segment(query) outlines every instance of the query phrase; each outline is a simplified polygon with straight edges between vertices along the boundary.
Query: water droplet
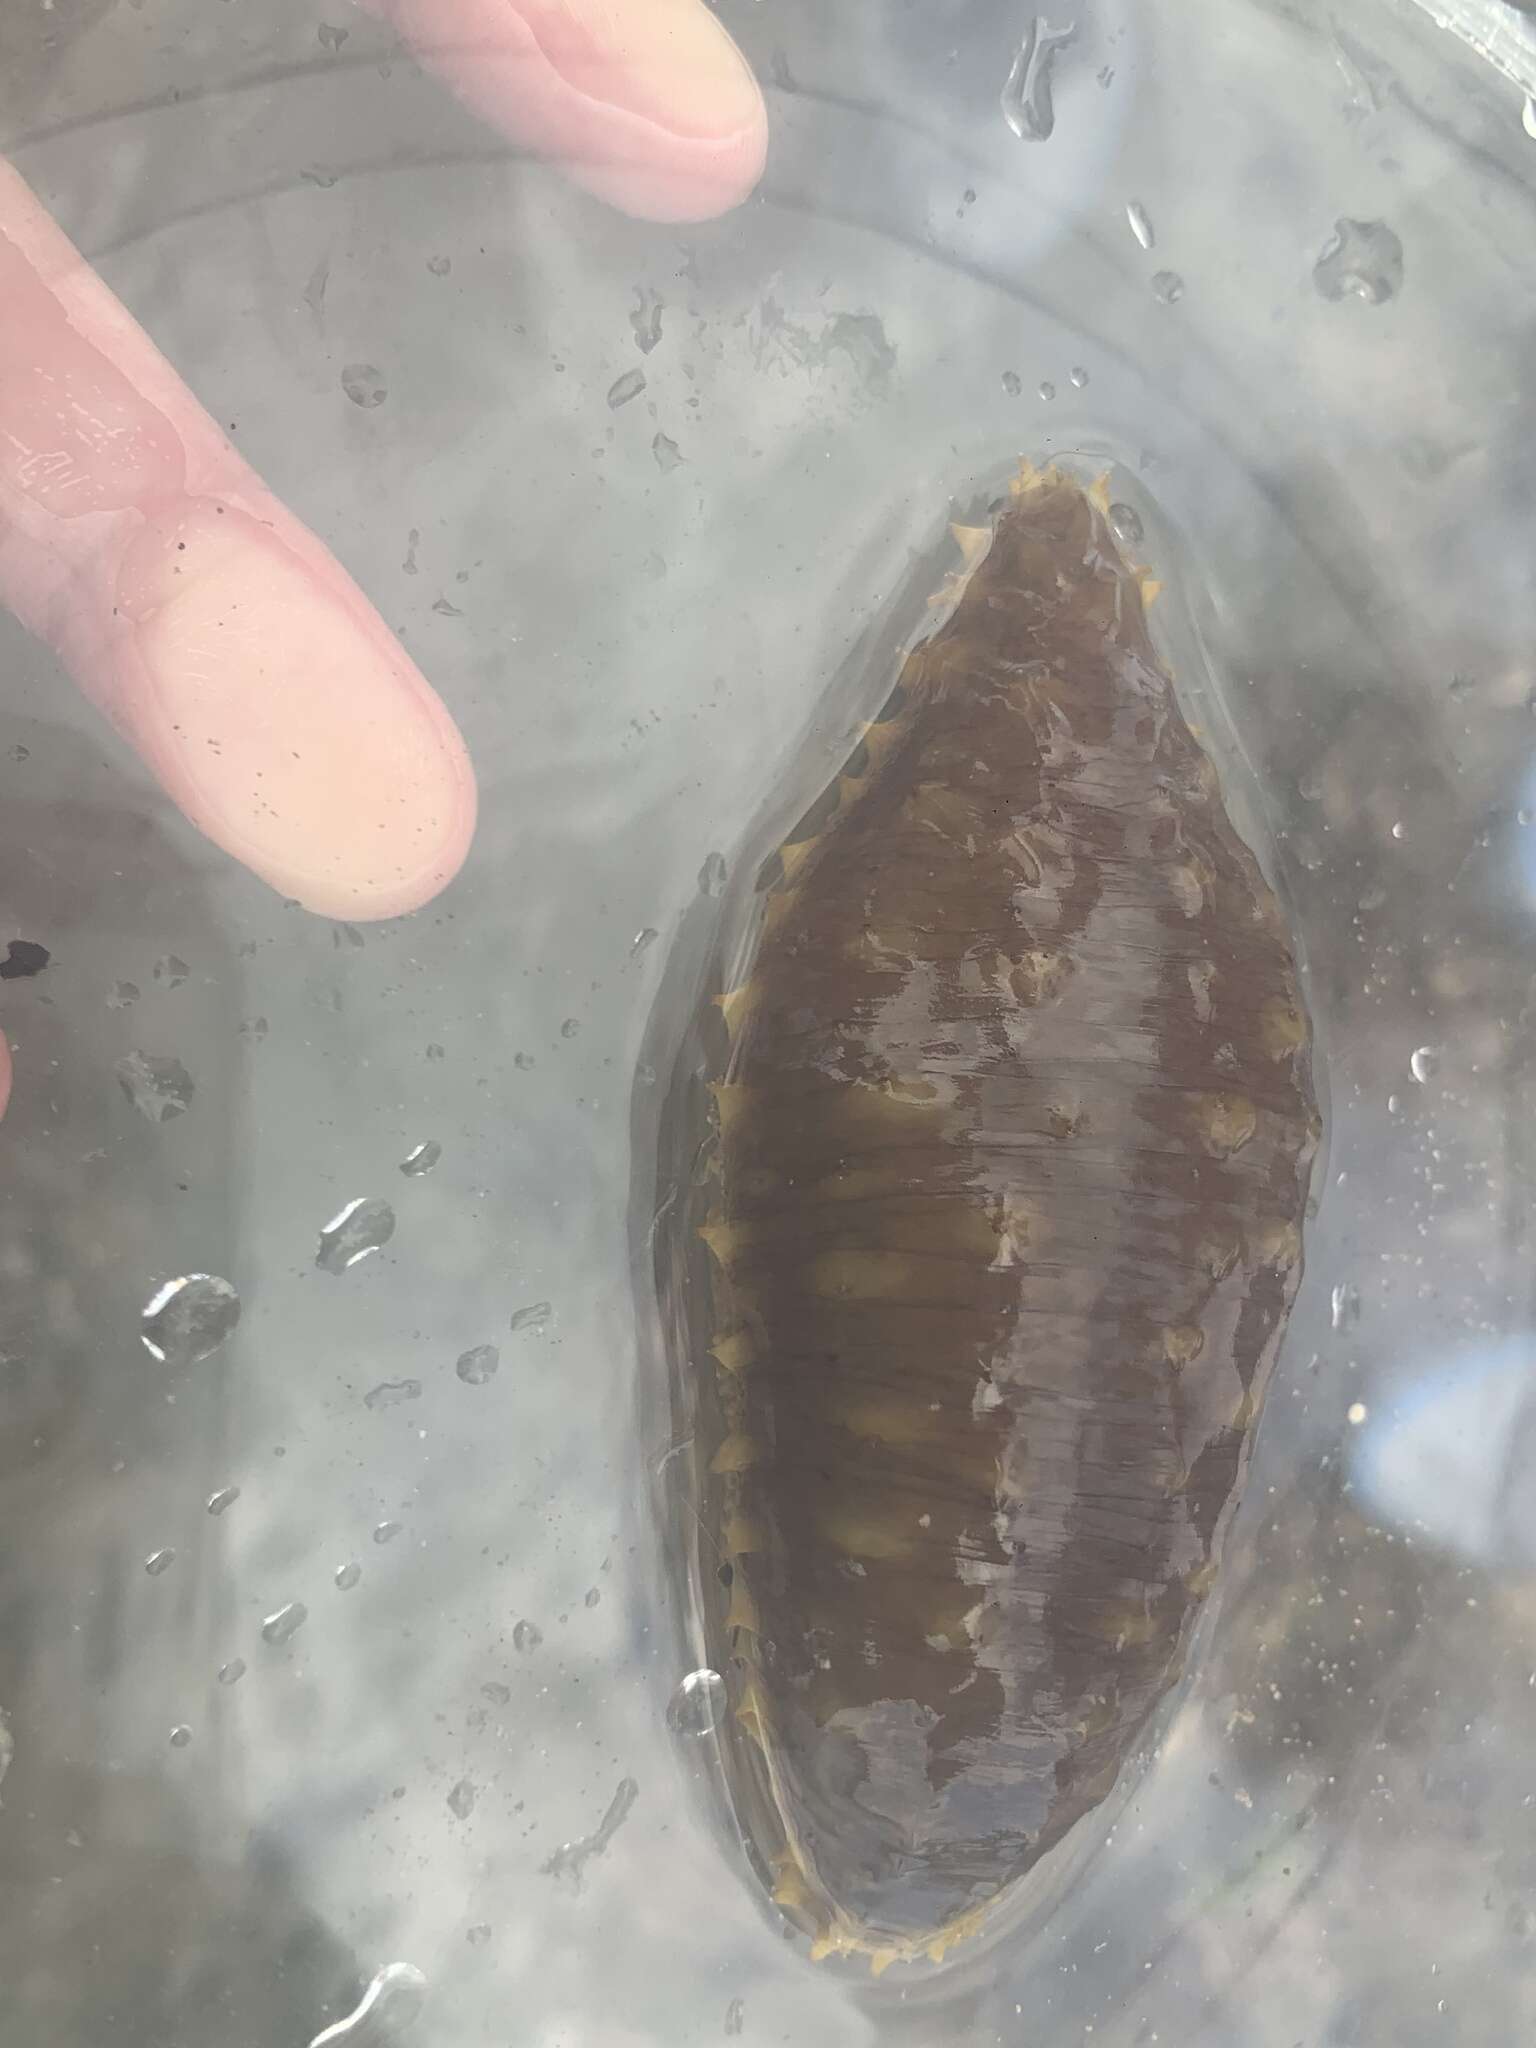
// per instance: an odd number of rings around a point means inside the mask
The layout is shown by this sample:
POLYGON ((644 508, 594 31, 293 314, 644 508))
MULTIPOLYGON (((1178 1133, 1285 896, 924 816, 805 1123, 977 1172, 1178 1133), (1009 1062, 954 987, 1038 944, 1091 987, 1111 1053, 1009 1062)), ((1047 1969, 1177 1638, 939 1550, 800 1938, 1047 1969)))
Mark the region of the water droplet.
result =
POLYGON ((344 366, 341 373, 341 383, 346 396, 356 405, 364 409, 375 409, 385 401, 388 391, 376 366, 363 362, 354 362, 344 366))
POLYGON ((1143 522, 1134 508, 1128 504, 1117 502, 1110 505, 1108 517, 1111 530, 1117 540, 1126 545, 1134 546, 1143 543, 1145 536, 1143 522))
POLYGON ((1331 302, 1354 296, 1370 304, 1381 304, 1394 297, 1402 285, 1404 272, 1403 247, 1399 237, 1382 221, 1363 222, 1340 217, 1333 234, 1314 267, 1312 280, 1320 295, 1331 302))
POLYGON ((516 1310, 510 1320, 511 1332, 535 1331, 543 1328, 551 1316, 553 1306, 547 1301, 540 1301, 516 1310))
POLYGON ((115 1063, 114 1071, 123 1091, 136 1110, 148 1120, 156 1123, 168 1121, 182 1114, 189 1106, 194 1093, 194 1082, 180 1059, 159 1057, 135 1051, 115 1063))
POLYGON ((607 402, 610 409, 618 409, 640 395, 646 387, 646 378, 644 372, 638 368, 633 368, 618 377, 608 389, 607 402))
POLYGON ((171 1746, 179 1749, 188 1746, 192 1739, 192 1730, 187 1724, 178 1724, 171 1730, 169 1738, 171 1746))
POLYGON ((1022 140, 1048 140, 1054 131, 1055 119, 1052 85, 1052 73, 1057 53, 1071 43, 1076 33, 1075 24, 1055 30, 1041 17, 1036 17, 1013 60, 999 100, 1005 121, 1014 134, 1022 140))
POLYGON ((437 1140, 426 1140, 414 1147, 400 1164, 399 1171, 407 1177, 418 1177, 430 1172, 440 1161, 442 1154, 442 1146, 437 1140))
POLYGON ((528 1071, 533 1069, 536 1063, 534 1057, 524 1051, 520 1051, 514 1054, 513 1066, 521 1071, 528 1071))
POLYGON ((223 1515, 226 1511, 240 1496, 240 1488, 235 1485, 228 1485, 213 1492, 208 1498, 205 1504, 207 1514, 217 1517, 223 1515))
POLYGON ((686 1675, 674 1693, 667 1709, 668 1726, 676 1733, 693 1738, 703 1737, 715 1731, 724 1715, 726 1700, 725 1684, 719 1673, 710 1668, 700 1668, 686 1675))
POLYGON ((483 1947, 491 1940, 492 1930, 488 1923, 478 1923, 469 1927, 466 1932, 466 1940, 472 1947, 483 1947))
POLYGON ((486 1681, 480 1688, 482 1696, 491 1703, 498 1706, 505 1706, 511 1702, 511 1689, 503 1683, 496 1681, 486 1681))
POLYGON ((1070 381, 1074 388, 1081 389, 1086 388, 1089 382, 1089 374, 1085 367, 1077 366, 1070 371, 1070 381))
POLYGON ((712 897, 718 897, 723 891, 727 878, 727 865, 723 856, 718 852, 710 852, 699 871, 698 882, 700 893, 712 897))
POLYGON ((7 755, 10 760, 16 763, 22 763, 30 759, 30 749, 23 744, 19 743, 7 749, 7 755))
POLYGON ((1528 136, 1536 140, 1536 98, 1527 94, 1522 111, 1522 125, 1528 136))
POLYGON ((190 973, 188 965, 176 955, 167 955, 156 961, 152 970, 154 980, 170 989, 184 984, 190 973))
POLYGON ((447 1796, 447 1805, 456 1818, 464 1820, 469 1818, 475 1806, 477 1795, 476 1788, 470 1780, 462 1779, 455 1783, 447 1796))
POLYGON ((1325 788, 1324 776, 1321 767, 1314 766, 1299 777, 1297 785, 1298 794, 1304 801, 1313 802, 1319 801, 1324 794, 1325 788))
POLYGON ((1427 1083, 1435 1076, 1439 1068, 1440 1055, 1436 1048, 1426 1045, 1414 1050, 1410 1057, 1410 1067, 1414 1080, 1422 1084, 1427 1083))
POLYGON ((731 2000, 727 2007, 724 2020, 724 2032, 727 2037, 736 2037, 742 2035, 745 2015, 744 2001, 739 1997, 731 2000))
POLYGON ((1056 386, 1051 381, 1047 380, 1041 382, 1038 388, 1038 394, 1041 400, 1045 402, 1055 401, 1056 393, 1056 386))
POLYGON ((286 1644, 304 1624, 308 1617, 308 1610, 303 1602, 294 1601, 285 1604, 264 1620, 261 1629, 262 1638, 271 1645, 280 1646, 286 1644))
POLYGON ((260 1043, 266 1039, 269 1032, 269 1022, 263 1015, 243 1021, 239 1027, 239 1036, 247 1042, 260 1043))
POLYGON ((561 1037, 568 1040, 573 1039, 578 1035, 580 1028, 579 1020, 575 1018, 568 1018, 561 1024, 561 1037))
POLYGON ((1516 813, 1517 824, 1522 828, 1529 827, 1536 818, 1536 812, 1522 806, 1516 813))
POLYGON ((339 50, 348 38, 349 32, 348 28, 321 23, 317 30, 317 39, 322 48, 333 54, 339 50))
POLYGON ((158 1362, 184 1366, 209 1357, 232 1333, 240 1321, 241 1303, 234 1287, 222 1277, 194 1273, 164 1282, 144 1307, 141 1317, 141 1343, 158 1362))
POLYGON ((594 1609, 601 1601, 601 1594, 600 1589, 594 1587, 589 1589, 584 1598, 584 1604, 587 1609, 594 1609))
POLYGON ((1347 1421, 1354 1426, 1360 1426, 1368 1420, 1368 1409, 1365 1403, 1357 1401, 1350 1405, 1347 1411, 1347 1421))
POLYGON ((373 1412, 418 1399, 422 1392, 422 1383, 414 1379, 404 1379, 399 1381, 381 1383, 368 1391, 363 1398, 364 1406, 373 1412))
POLYGON ((662 337, 662 324, 661 317, 665 303, 655 291, 647 288, 636 287, 636 307, 630 311, 629 318, 636 344, 643 354, 649 354, 657 347, 662 337))
POLYGON ((174 1548, 164 1548, 154 1552, 146 1558, 144 1568, 148 1575, 154 1577, 161 1575, 174 1563, 176 1554, 174 1548))
POLYGON ((664 432, 658 431, 652 439, 652 451, 657 467, 662 474, 669 474, 684 462, 679 445, 664 432))
POLYGON ((376 1198, 358 1198, 346 1204, 321 1230, 316 1265, 329 1273, 340 1274, 380 1249, 393 1235, 396 1225, 395 1213, 387 1202, 376 1198))
POLYGON ((334 1584, 339 1591, 345 1592, 357 1587, 362 1575, 362 1566, 353 1560, 338 1567, 334 1575, 334 1584))
POLYGON ((245 1661, 238 1656, 229 1660, 221 1666, 217 1675, 218 1683, 226 1687, 236 1684, 244 1674, 247 1668, 245 1661))
POLYGON ((15 980, 29 978, 42 972, 52 956, 47 948, 33 941, 21 938, 7 942, 6 957, 0 964, 0 980, 15 980))
POLYGON ((130 1006, 140 998, 140 990, 136 984, 126 980, 118 980, 114 984, 106 999, 108 1007, 114 1009, 122 1009, 130 1006))
POLYGON ((1022 380, 1016 372, 1010 369, 1002 372, 1002 382, 1005 393, 1011 397, 1018 397, 1022 391, 1022 380))
POLYGON ((1142 249, 1150 252, 1156 244, 1156 235, 1153 223, 1145 207, 1140 201, 1133 200, 1127 204, 1126 213, 1131 232, 1142 249))
POLYGON ((1404 823, 1400 820, 1394 822, 1391 827, 1391 837, 1398 842, 1406 838, 1406 828, 1404 823))
POLYGON ((655 941, 659 935, 657 928, 646 926, 637 932, 631 946, 631 958, 646 951, 655 941))
POLYGON ((1181 301, 1185 288, 1184 281, 1179 274, 1170 270, 1161 270, 1152 277, 1151 285, 1154 297, 1163 305, 1172 305, 1181 301))
POLYGON ((542 1631, 530 1621, 520 1620, 513 1629, 512 1638, 514 1648, 519 1652, 528 1653, 539 1647, 543 1641, 542 1631))
POLYGON ((411 2025, 420 2013, 428 1986, 425 1975, 407 1962, 392 1962, 380 1969, 370 1982, 354 2011, 314 2036, 307 2048, 367 2048, 390 2048, 400 2031, 411 2025))
POLYGON ((433 276, 441 278, 450 275, 452 267, 451 260, 447 255, 436 254, 427 258, 426 267, 433 276))
POLYGON ((399 1521, 385 1520, 376 1525, 372 1533, 372 1540, 378 1545, 385 1545, 394 1539, 401 1531, 403 1526, 399 1521))
POLYGON ((1345 1281, 1335 1285, 1331 1292, 1331 1324, 1334 1331, 1343 1331, 1354 1327, 1359 1322, 1361 1313, 1361 1302, 1358 1289, 1353 1283, 1345 1281))
POLYGON ((478 1386, 487 1383, 497 1372, 499 1365, 499 1351, 495 1345, 483 1344, 467 1350, 458 1357, 455 1369, 460 1380, 469 1385, 478 1386))

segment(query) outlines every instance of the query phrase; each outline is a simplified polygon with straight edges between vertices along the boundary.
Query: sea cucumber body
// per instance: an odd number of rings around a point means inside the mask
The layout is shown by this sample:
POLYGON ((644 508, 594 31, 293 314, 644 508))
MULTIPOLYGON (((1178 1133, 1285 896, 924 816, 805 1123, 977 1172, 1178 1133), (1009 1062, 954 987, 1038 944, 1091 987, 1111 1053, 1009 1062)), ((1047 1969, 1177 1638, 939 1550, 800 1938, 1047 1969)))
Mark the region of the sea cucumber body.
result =
POLYGON ((1207 1593, 1300 1268, 1302 1218, 1317 1131, 1308 1030, 1285 920, 1150 649, 1140 587, 1088 493, 1055 474, 1030 480, 1006 505, 947 622, 909 657, 892 704, 770 867, 748 970, 718 997, 715 1072, 693 1090, 686 1184, 669 1189, 659 1268, 692 1417, 692 1504, 705 1537, 705 1644, 731 1690, 725 1774, 755 1861, 779 1905, 825 1949, 939 1957, 1100 1800, 1178 1672, 1193 1617, 1207 1593))

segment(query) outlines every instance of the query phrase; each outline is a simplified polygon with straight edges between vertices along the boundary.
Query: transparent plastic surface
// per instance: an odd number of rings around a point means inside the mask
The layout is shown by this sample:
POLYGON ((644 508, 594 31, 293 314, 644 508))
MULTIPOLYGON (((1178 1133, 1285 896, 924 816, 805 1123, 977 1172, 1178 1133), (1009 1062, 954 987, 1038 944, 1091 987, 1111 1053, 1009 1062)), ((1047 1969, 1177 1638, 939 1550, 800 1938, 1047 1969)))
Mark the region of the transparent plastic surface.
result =
POLYGON ((79 4, 5 18, 4 149, 266 477, 337 552, 453 706, 481 774, 483 819, 466 873, 417 918, 349 928, 286 907, 197 838, 20 628, 0 626, 0 937, 47 947, 47 967, 0 986, 18 1080, 0 1135, 0 1765, 0 1965, 7 2039, 251 2043, 649 2044, 723 2036, 819 2043, 1404 2044, 1522 2039, 1534 2020, 1530 1761, 1536 1728, 1530 1145, 1536 610, 1531 482, 1536 155, 1517 85, 1418 5, 1103 0, 1026 52, 1034 18, 997 3, 722 6, 767 87, 775 144, 760 197, 708 229, 628 224, 489 139, 372 21, 287 0, 264 11, 79 4), (632 1103, 667 954, 823 730, 829 770, 847 748, 838 678, 892 635, 888 603, 950 507, 1009 459, 1057 452, 1134 477, 1147 556, 1188 598, 1165 650, 1253 787, 1305 963, 1330 1124, 1302 1284, 1199 1654, 1108 1835, 1037 1931, 913 1984, 806 1957, 765 1918, 707 1798, 715 1709, 652 1506, 669 1443, 639 1399, 644 1286, 629 1219, 632 1103))

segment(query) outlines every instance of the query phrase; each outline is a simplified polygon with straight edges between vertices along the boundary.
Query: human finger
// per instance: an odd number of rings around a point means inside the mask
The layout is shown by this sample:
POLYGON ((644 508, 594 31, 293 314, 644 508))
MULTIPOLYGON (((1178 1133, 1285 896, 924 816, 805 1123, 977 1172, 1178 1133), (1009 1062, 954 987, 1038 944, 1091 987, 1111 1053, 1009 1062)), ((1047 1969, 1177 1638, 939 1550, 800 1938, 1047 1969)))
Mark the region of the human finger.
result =
POLYGON ((70 244, 13 170, 0 163, 0 599, 43 639, 138 751, 193 823, 281 892, 322 913, 359 920, 397 915, 426 902, 458 870, 472 836, 476 792, 465 748, 446 709, 335 557, 265 487, 139 327, 70 244))
POLYGON ((767 118, 761 91, 737 45, 702 0, 361 0, 396 26, 423 65, 436 73, 479 118, 556 163, 575 181, 632 216, 668 222, 702 220, 727 211, 749 195, 762 173, 767 141, 767 118))

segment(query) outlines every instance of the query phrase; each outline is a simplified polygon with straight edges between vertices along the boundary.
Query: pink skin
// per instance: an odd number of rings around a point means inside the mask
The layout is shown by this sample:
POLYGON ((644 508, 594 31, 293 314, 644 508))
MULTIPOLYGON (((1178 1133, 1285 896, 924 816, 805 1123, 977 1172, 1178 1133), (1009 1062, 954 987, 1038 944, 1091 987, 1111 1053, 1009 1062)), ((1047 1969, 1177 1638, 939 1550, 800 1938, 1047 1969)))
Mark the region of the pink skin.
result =
MULTIPOLYGON (((129 315, 8 168, 0 163, 0 600, 46 641, 200 829, 278 890, 327 915, 366 920, 404 914, 430 899, 460 868, 473 834, 477 796, 465 748, 448 711, 333 555, 272 496, 129 315)), ((767 130, 762 98, 737 48, 700 0, 365 0, 480 117, 632 215, 670 221, 709 218, 747 197, 761 173, 767 130)), ((0 1112, 10 1088, 10 1060, 0 1039, 0 1112)))

